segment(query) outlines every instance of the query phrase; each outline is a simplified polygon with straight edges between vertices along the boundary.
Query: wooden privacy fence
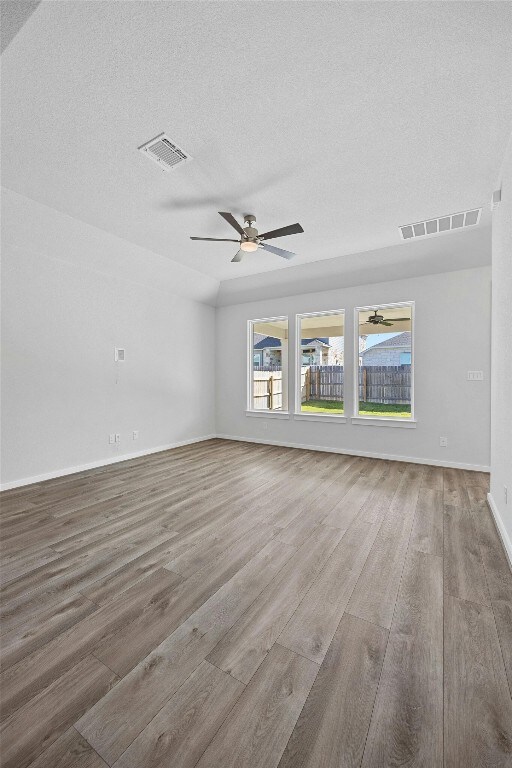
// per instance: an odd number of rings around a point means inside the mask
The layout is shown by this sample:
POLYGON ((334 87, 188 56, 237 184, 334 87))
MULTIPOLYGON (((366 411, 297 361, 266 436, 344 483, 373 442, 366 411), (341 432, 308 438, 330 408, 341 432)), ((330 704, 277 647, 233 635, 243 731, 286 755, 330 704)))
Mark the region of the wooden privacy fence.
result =
POLYGON ((364 366, 359 369, 359 398, 361 402, 371 402, 389 404, 411 404, 411 365, 403 365, 401 366, 364 366))
POLYGON ((282 410, 282 371, 279 369, 268 370, 270 369, 260 367, 254 369, 253 376, 253 408, 265 410, 282 410))
POLYGON ((302 402, 310 400, 330 400, 343 401, 344 388, 344 371, 343 366, 331 365, 332 366, 303 366, 301 369, 301 398, 302 402))
MULTIPOLYGON (((359 368, 359 398, 361 402, 371 402, 387 404, 411 404, 411 365, 405 365, 401 366, 364 366, 359 368)), ((340 401, 344 399, 344 371, 343 366, 302 366, 301 371, 301 398, 302 402, 310 400, 327 400, 340 401)))
MULTIPOLYGON (((359 401, 370 402, 388 404, 411 404, 411 365, 400 366, 364 366, 359 368, 359 401)), ((301 371, 301 401, 320 400, 342 401, 344 397, 344 366, 302 366, 301 371)), ((270 410, 282 410, 282 395, 283 391, 282 370, 274 367, 255 367, 253 374, 253 409, 270 410)))

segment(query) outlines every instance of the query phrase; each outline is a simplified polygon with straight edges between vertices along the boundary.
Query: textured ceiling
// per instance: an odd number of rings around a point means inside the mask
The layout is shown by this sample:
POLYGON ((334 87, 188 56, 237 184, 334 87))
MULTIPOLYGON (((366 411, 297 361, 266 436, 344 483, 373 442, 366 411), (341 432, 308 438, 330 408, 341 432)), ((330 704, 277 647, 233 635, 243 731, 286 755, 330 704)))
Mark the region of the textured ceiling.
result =
POLYGON ((0 2, 0 46, 2 53, 34 11, 42 0, 24 0, 20 1, 14 0, 4 0, 4 2, 0 2))
MULTIPOLYGON (((337 257, 400 243, 398 226, 488 203, 504 152, 512 115, 512 3, 457 2, 86 2, 41 2, 3 53, 3 184, 19 193, 222 280, 289 267, 283 259, 260 252, 248 254, 240 265, 229 263, 237 244, 190 242, 188 235, 231 237, 233 233, 215 211, 255 212, 261 230, 300 221, 306 232, 273 242, 300 254, 294 265, 337 257), (137 151, 137 147, 164 130, 195 159, 167 174, 137 151)), ((447 234, 432 240, 434 252, 438 242, 455 235, 447 234)))

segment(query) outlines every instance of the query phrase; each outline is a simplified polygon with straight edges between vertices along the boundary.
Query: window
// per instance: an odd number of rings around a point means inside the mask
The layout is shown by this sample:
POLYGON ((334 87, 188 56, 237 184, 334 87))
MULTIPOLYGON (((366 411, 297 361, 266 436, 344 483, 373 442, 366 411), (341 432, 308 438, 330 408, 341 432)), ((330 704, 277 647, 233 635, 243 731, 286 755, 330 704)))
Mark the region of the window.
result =
POLYGON ((280 318, 249 321, 249 366, 248 389, 248 411, 267 411, 272 412, 287 411, 287 381, 288 359, 288 320, 285 316, 280 318))
POLYGON ((355 312, 357 327, 357 352, 359 364, 356 370, 355 395, 355 416, 376 419, 413 420, 413 301, 401 304, 394 304, 357 308, 355 312))
POLYGON ((297 315, 297 358, 298 363, 296 379, 296 413, 338 416, 344 413, 344 311, 338 310, 328 312, 297 315))

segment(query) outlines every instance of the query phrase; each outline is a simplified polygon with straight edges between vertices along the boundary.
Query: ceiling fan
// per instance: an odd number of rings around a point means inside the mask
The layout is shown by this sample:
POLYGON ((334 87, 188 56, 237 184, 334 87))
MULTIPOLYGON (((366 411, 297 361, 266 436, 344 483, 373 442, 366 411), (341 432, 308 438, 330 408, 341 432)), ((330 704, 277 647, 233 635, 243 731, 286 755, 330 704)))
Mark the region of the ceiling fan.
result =
POLYGON ((261 248, 265 250, 287 259, 293 258, 296 254, 292 252, 272 246, 262 242, 262 241, 287 235, 303 233, 304 231, 300 224, 297 223, 266 232, 262 234, 258 234, 258 230, 253 226, 256 222, 255 216, 251 214, 245 214, 244 219, 245 227, 243 228, 234 217, 232 213, 226 212, 218 212, 240 235, 240 239, 211 238, 199 237, 191 237, 190 239, 195 240, 233 242, 239 243, 240 249, 231 261, 234 262, 240 262, 245 252, 253 252, 261 248))
POLYGON ((392 326, 395 322, 408 321, 412 318, 408 317, 385 319, 383 315, 379 315, 377 310, 375 310, 373 315, 369 316, 367 321, 360 324, 382 325, 387 326, 392 326))

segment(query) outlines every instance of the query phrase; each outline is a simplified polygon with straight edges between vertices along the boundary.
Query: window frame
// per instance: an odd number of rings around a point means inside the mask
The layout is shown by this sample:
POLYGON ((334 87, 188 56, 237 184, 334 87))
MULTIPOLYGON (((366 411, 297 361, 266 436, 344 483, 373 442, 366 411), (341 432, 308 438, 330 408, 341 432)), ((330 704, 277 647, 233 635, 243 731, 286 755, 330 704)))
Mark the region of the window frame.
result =
MULTIPOLYGON (((282 315, 280 316, 247 320, 247 338, 246 355, 247 377, 246 404, 246 415, 268 418, 289 418, 288 400, 289 376, 290 365, 289 364, 290 340, 290 324, 288 315, 282 315), (287 325, 288 339, 288 356, 286 368, 286 374, 283 378, 282 383, 282 391, 283 405, 286 401, 287 407, 280 410, 256 409, 254 407, 253 392, 254 374, 254 352, 253 343, 254 325, 261 323, 270 323, 278 321, 286 321, 287 325)), ((282 362, 282 373, 285 374, 285 367, 282 362)), ((263 364, 263 355, 261 358, 263 364)))
POLYGON ((346 351, 345 343, 346 335, 346 309, 339 309, 300 313, 296 314, 295 319, 295 367, 294 398, 294 419, 298 420, 319 421, 325 421, 333 423, 342 423, 347 421, 346 412, 346 400, 344 394, 344 411, 340 414, 305 412, 301 410, 302 401, 301 396, 301 388, 302 348, 301 341, 302 337, 301 324, 302 319, 310 317, 325 317, 341 315, 343 319, 344 359, 343 369, 345 373, 346 351))
POLYGON ((354 307, 354 356, 353 397, 353 411, 354 415, 350 421, 354 424, 359 424, 376 426, 405 427, 415 428, 417 422, 415 404, 415 301, 401 301, 397 302, 354 307), (368 416, 360 415, 359 410, 359 312, 403 308, 410 308, 411 315, 411 418, 378 416, 374 415, 368 416))

